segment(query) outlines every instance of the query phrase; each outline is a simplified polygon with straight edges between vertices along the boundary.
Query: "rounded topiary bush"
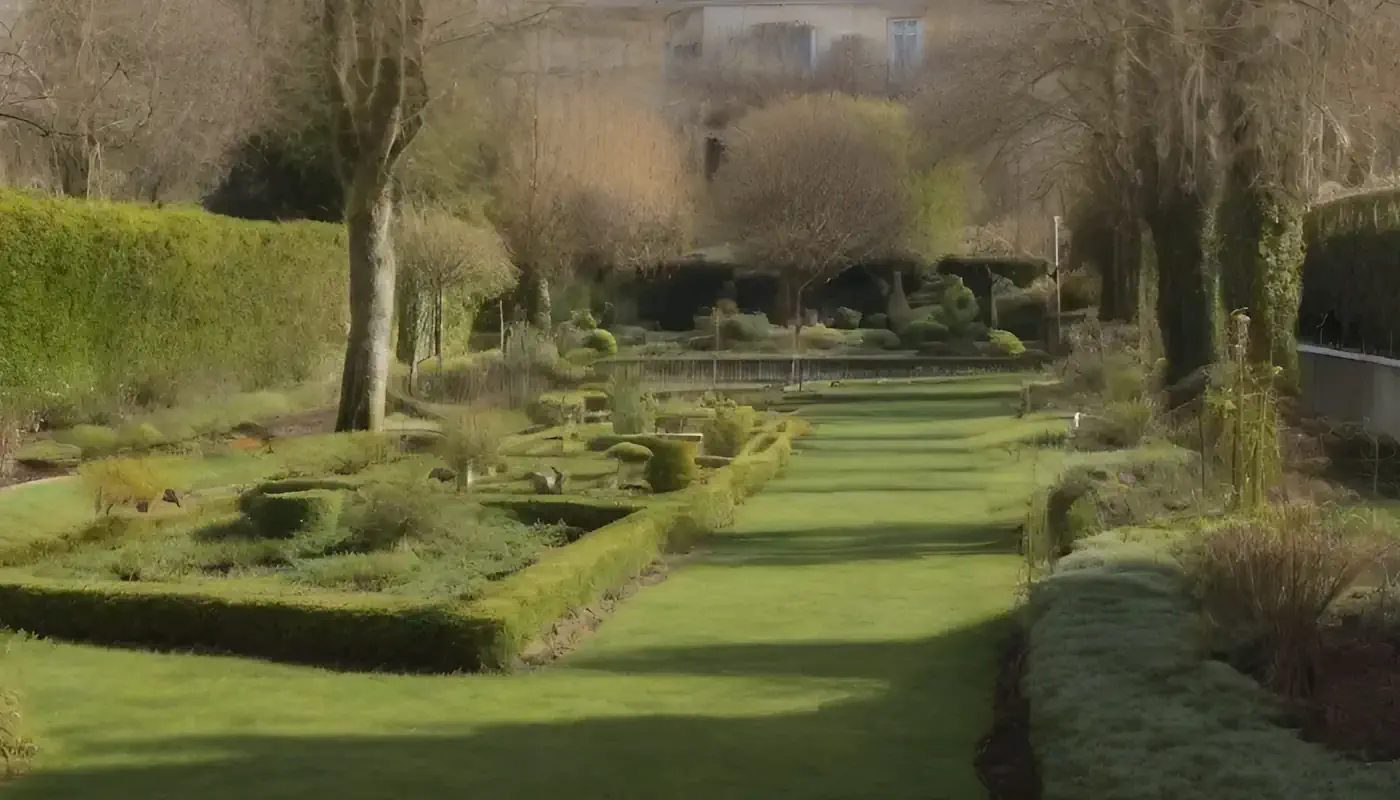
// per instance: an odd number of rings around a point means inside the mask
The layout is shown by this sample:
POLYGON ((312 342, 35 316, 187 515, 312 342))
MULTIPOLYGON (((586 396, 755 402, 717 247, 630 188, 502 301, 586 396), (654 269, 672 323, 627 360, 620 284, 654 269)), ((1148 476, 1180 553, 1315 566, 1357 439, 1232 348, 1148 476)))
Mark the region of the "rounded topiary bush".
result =
POLYGON ((831 350, 840 347, 845 341, 845 336, 842 331, 821 325, 805 326, 800 333, 801 343, 808 347, 819 350, 831 350))
POLYGON ((586 399, 580 394, 569 392, 552 392, 541 395, 526 408, 527 418, 535 425, 559 426, 582 420, 586 410, 586 399))
POLYGON ((748 406, 735 406, 718 409, 714 419, 706 423, 703 429, 705 449, 708 454, 731 457, 737 457, 752 433, 757 419, 755 410, 748 406))
POLYGON ((646 465, 646 479, 653 492, 662 493, 677 491, 687 488, 699 477, 699 469, 695 459, 695 444, 689 441, 653 438, 645 444, 653 453, 646 465))
POLYGON ((951 327, 969 324, 977 318, 979 313, 979 307, 975 296, 971 289, 967 288, 960 279, 956 279, 944 290, 942 306, 948 315, 948 321, 951 327))
POLYGON ((893 350, 901 348, 901 341, 899 336, 893 332, 885 329, 869 329, 862 331, 861 342, 864 347, 893 350))
POLYGON ((904 347, 912 349, 918 348, 922 344, 945 341, 951 335, 948 326, 930 319, 912 322, 903 329, 899 335, 900 342, 904 347))
POLYGON ((119 446, 119 437, 116 431, 108 427, 92 425, 78 425, 66 431, 62 431, 54 435, 54 440, 80 448, 84 457, 109 454, 116 451, 119 446))
POLYGON ((625 464, 645 464, 652 456, 652 451, 644 445, 632 442, 620 442, 608 448, 604 453, 604 457, 625 464))
POLYGON ((861 327, 868 329, 889 329, 889 318, 887 314, 883 313, 875 313, 863 317, 861 327))
POLYGON ((725 317, 721 325, 721 333, 724 340, 729 341, 752 342, 760 342, 768 340, 771 336, 772 325, 767 316, 760 312, 725 317))
POLYGON ((268 538, 291 538, 299 534, 329 532, 338 526, 344 498, 344 492, 322 489, 271 494, 255 491, 240 498, 239 511, 250 521, 260 534, 268 538))
POLYGON ((990 330, 989 335, 989 341, 1002 355, 1014 356, 1023 354, 1026 349, 1020 339, 1010 332, 1003 330, 990 330))
POLYGON ((583 341, 583 346, 605 355, 616 355, 618 348, 617 342, 613 334, 606 330, 596 328, 589 331, 583 341))
POLYGON ((846 307, 841 307, 836 310, 832 322, 832 327, 839 329, 848 330, 855 329, 860 326, 862 315, 860 311, 846 307))
POLYGON ((166 443, 166 438, 159 429, 149 423, 133 424, 122 426, 117 432, 119 447, 140 450, 148 450, 166 443))
POLYGON ((590 310, 584 309, 574 310, 571 316, 571 321, 574 327, 580 330, 593 330, 597 328, 598 324, 596 319, 590 310))

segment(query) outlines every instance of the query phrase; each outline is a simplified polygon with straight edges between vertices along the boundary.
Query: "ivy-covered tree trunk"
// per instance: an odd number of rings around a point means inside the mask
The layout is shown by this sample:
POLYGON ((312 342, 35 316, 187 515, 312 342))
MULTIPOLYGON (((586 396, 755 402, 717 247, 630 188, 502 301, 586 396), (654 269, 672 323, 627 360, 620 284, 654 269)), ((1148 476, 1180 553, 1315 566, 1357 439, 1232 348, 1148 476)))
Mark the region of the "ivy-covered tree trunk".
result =
POLYGON ((549 280, 537 266, 527 264, 520 267, 519 295, 521 307, 528 323, 547 330, 552 326, 552 300, 549 280))
MULTIPOLYGON (((1157 309, 1167 366, 1166 379, 1169 387, 1181 384, 1199 370, 1216 362, 1220 355, 1220 292, 1218 275, 1208 253, 1208 206, 1197 193, 1175 191, 1157 202, 1146 218, 1155 244, 1158 281, 1157 309)), ((1191 399, 1178 392, 1172 399, 1174 404, 1191 399)))
POLYGON ((1253 185, 1254 177, 1246 158, 1234 170, 1221 221, 1221 269, 1226 311, 1245 310, 1250 317, 1249 358, 1256 363, 1266 363, 1281 368, 1284 387, 1296 385, 1298 368, 1296 332, 1302 285, 1301 273, 1305 252, 1303 207, 1280 193, 1253 185))

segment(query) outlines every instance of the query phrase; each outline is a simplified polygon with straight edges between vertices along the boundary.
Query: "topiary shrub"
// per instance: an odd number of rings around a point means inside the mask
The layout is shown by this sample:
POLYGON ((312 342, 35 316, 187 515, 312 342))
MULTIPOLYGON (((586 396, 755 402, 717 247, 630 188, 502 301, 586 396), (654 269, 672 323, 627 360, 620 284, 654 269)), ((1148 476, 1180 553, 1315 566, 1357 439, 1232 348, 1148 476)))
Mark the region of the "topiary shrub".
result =
POLYGON ((725 317, 721 324, 721 333, 724 340, 751 343, 767 341, 771 338, 772 325, 767 316, 760 312, 725 317))
POLYGON ((81 448, 71 444, 64 444, 53 440, 45 439, 33 442, 17 450, 14 454, 15 462, 28 467, 38 469, 68 469, 78 465, 83 455, 81 448))
POLYGON ((923 320, 909 323, 899 334, 900 343, 907 349, 916 349, 923 344, 944 341, 950 336, 949 328, 941 323, 933 320, 923 320))
POLYGON ((956 330, 960 326, 969 324, 976 320, 979 314, 979 307, 974 293, 964 285, 961 279, 954 277, 944 291, 942 305, 948 315, 949 328, 956 330))
POLYGON ((586 401, 582 395, 570 392, 550 392, 541 395, 527 407, 526 412, 529 419, 533 424, 540 425, 559 426, 582 420, 586 409, 586 401))
POLYGON ((581 366, 588 366, 600 359, 607 356, 606 354, 587 347, 580 347, 569 350, 564 356, 564 360, 574 365, 581 366))
POLYGON ((677 440, 650 438, 643 444, 653 453, 646 466, 646 479, 653 492, 660 493, 674 492, 687 488, 699 478, 699 469, 695 459, 695 446, 692 442, 677 440))
POLYGON ((618 463, 617 475, 620 484, 624 478, 624 468, 630 474, 634 474, 639 469, 645 472, 645 466, 652 457, 652 451, 645 446, 634 442, 620 442, 606 449, 603 456, 618 463))
POLYGON ((571 316, 571 321, 574 327, 582 331, 590 331, 598 328, 598 324, 596 319, 590 310, 584 309, 574 310, 571 316))
POLYGON ((751 435, 757 419, 755 410, 748 406, 719 407, 714 418, 705 424, 702 430, 706 454, 731 457, 738 456, 751 435))
POLYGON ((1015 356, 1023 354, 1025 350, 1023 343, 1013 333, 1003 330, 990 330, 989 335, 989 341, 1002 355, 1015 356))
POLYGON ((730 298, 722 298, 714 305, 714 312, 723 317, 732 317, 739 314, 739 308, 737 302, 730 298))
POLYGON ((804 326, 799 337, 802 344, 813 349, 822 350, 828 350, 837 349, 845 343, 845 336, 841 331, 821 325, 804 326))
POLYGON ((119 437, 116 431, 108 427, 91 425, 78 425, 70 429, 54 434, 55 440, 65 444, 70 444, 80 448, 85 458, 89 458, 111 454, 119 448, 119 437))
POLYGON ((167 442, 166 438, 159 429, 149 423, 132 423, 121 427, 117 432, 119 448, 141 451, 150 450, 167 442))
POLYGON ((883 313, 875 313, 864 317, 862 320, 862 327, 869 329, 889 329, 889 318, 887 314, 883 313))
POLYGON ((861 343, 863 347, 892 350, 898 349, 902 346, 900 336, 891 331, 884 329, 868 329, 861 332, 861 343))
POLYGON ((845 330, 851 330, 859 328, 862 316, 862 312, 846 307, 841 307, 836 310, 832 323, 832 327, 845 330))
POLYGON ((583 341, 583 346, 606 356, 616 355, 618 351, 617 341, 611 333, 604 329, 595 328, 589 331, 583 341))
POLYGON ((240 497, 239 510, 263 537, 275 539, 288 539, 300 534, 316 534, 334 531, 338 526, 345 493, 333 490, 315 489, 305 491, 271 494, 255 491, 240 497))
POLYGON ((603 454, 605 458, 627 464, 645 464, 652 456, 652 451, 644 445, 637 443, 623 441, 611 446, 603 454))

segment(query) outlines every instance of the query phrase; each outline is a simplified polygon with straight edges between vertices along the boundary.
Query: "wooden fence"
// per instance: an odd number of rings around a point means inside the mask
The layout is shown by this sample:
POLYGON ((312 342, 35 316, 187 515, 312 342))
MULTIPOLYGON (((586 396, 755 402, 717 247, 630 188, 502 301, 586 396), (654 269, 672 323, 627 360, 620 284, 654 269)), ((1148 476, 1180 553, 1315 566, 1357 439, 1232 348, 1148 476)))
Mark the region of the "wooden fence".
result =
POLYGON ((904 379, 973 372, 1022 370, 1038 366, 1041 361, 1018 357, 942 357, 899 355, 804 355, 797 357, 787 354, 727 354, 720 356, 697 354, 696 355, 609 358, 595 363, 595 368, 605 379, 622 370, 639 370, 643 381, 654 389, 712 388, 737 388, 820 381, 866 379, 904 379))

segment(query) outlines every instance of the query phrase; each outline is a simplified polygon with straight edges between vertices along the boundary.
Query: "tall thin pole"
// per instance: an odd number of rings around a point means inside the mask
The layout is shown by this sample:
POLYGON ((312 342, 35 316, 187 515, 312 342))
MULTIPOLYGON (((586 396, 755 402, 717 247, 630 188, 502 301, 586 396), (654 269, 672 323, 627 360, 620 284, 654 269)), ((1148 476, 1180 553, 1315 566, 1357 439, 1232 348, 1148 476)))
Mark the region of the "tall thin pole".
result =
POLYGON ((1053 217, 1054 237, 1054 249, 1053 262, 1054 266, 1055 304, 1054 312, 1055 316, 1055 349, 1057 353, 1061 348, 1062 340, 1061 294, 1060 289, 1061 284, 1060 267, 1060 228, 1061 218, 1058 214, 1053 217))

